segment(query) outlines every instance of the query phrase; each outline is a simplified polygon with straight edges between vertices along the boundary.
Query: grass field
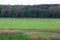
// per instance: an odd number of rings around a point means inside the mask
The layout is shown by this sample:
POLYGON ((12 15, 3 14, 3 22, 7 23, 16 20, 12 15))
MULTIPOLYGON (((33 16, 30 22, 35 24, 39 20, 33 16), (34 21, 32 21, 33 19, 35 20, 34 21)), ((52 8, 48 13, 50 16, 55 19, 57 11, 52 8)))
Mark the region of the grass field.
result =
POLYGON ((43 29, 41 30, 46 29, 51 29, 49 30, 53 29, 52 30, 58 29, 59 31, 60 27, 60 19, 54 19, 48 18, 44 19, 40 18, 0 18, 0 29, 40 29, 38 30, 43 29))
POLYGON ((60 30, 60 19, 52 19, 52 18, 0 18, 0 40, 60 40, 60 31, 56 31, 56 30, 60 30), (16 29, 19 30, 18 33, 16 31, 15 32, 13 30, 16 30, 16 29), (53 32, 50 31, 48 32, 46 30, 52 30, 53 32), (40 32, 40 31, 46 31, 46 32, 40 32), (1 28, 3 31, 1 31, 1 28), (31 30, 34 29, 34 31, 31 30), (27 30, 30 30, 30 31, 27 31, 27 30), (8 29, 7 31, 6 29, 8 29), (13 31, 13 33, 11 33, 13 31), (22 32, 20 32, 21 30, 22 32), (54 32, 56 32, 55 34, 54 32), (35 32, 36 29, 36 32, 35 32), (37 31, 39 31, 37 32, 37 31), (54 31, 55 30, 55 31, 54 31), (31 32, 30 32, 31 31, 31 32))
POLYGON ((60 34, 59 33, 55 33, 43 32, 34 32, 28 33, 30 32, 22 33, 24 32, 15 33, 17 32, 13 33, 9 33, 7 34, 3 32, 3 33, 0 34, 0 40, 60 40, 60 34))

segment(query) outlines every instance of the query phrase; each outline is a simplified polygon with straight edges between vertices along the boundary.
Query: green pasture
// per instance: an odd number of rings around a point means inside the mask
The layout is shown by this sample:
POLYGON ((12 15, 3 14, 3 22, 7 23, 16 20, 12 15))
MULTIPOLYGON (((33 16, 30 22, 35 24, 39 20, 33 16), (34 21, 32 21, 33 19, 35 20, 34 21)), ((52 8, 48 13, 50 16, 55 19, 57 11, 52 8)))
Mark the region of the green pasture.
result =
POLYGON ((40 29, 44 30, 45 29, 49 29, 53 30, 58 29, 59 31, 60 27, 60 19, 56 19, 46 18, 0 18, 0 29, 40 29))

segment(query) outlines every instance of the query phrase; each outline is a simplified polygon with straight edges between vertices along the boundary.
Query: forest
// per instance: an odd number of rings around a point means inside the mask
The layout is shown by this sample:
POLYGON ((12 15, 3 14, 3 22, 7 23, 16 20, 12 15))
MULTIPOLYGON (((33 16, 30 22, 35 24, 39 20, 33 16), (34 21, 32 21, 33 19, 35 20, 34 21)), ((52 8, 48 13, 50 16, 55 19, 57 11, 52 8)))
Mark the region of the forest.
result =
POLYGON ((0 5, 0 18, 5 18, 3 17, 12 18, 60 18, 60 4, 43 4, 39 5, 0 5))

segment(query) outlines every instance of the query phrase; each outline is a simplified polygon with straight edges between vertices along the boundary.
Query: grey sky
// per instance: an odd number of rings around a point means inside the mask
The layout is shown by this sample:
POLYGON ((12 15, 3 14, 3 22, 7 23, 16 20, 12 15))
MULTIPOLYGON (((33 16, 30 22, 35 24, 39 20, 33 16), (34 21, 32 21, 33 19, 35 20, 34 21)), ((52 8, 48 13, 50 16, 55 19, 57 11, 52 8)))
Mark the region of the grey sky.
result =
POLYGON ((14 5, 33 5, 36 4, 34 5, 39 4, 60 4, 60 0, 0 0, 0 4, 2 4, 7 5, 5 4, 14 5))

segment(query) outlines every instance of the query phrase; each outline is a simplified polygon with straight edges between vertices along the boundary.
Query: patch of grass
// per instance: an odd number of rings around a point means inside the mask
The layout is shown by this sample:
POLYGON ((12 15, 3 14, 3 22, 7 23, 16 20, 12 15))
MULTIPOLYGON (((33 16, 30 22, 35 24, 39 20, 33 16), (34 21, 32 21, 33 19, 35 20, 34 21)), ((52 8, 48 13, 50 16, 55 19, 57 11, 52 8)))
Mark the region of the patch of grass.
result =
POLYGON ((55 35, 56 36, 60 36, 60 34, 58 33, 46 32, 24 32, 29 35, 34 34, 40 35, 49 36, 55 35))
POLYGON ((30 35, 33 40, 60 40, 60 33, 56 33, 46 32, 26 32, 26 34, 30 35))
MULTIPOLYGON (((28 33, 20 32, 21 33, 16 33, 4 34, 0 34, 0 40, 60 40, 60 36, 59 38, 58 35, 53 35, 51 36, 52 33, 42 32, 44 33, 39 32, 41 33, 33 33, 33 32, 28 35, 28 33), (42 35, 39 34, 44 34, 42 35), (47 35, 49 36, 46 36, 47 35)), ((57 34, 57 33, 56 32, 56 34, 57 34)), ((59 33, 59 35, 60 35, 60 34, 59 33)))
POLYGON ((31 38, 27 35, 23 33, 12 33, 10 34, 0 34, 0 40, 30 40, 31 38))
POLYGON ((47 30, 48 29, 53 30, 57 29, 56 30, 58 29, 59 31, 60 27, 60 19, 53 19, 49 18, 51 19, 45 18, 47 19, 37 18, 0 18, 0 29, 43 29, 41 30, 46 29, 47 30))
POLYGON ((60 40, 60 38, 50 38, 50 40, 60 40))

